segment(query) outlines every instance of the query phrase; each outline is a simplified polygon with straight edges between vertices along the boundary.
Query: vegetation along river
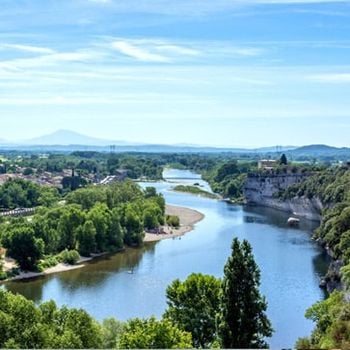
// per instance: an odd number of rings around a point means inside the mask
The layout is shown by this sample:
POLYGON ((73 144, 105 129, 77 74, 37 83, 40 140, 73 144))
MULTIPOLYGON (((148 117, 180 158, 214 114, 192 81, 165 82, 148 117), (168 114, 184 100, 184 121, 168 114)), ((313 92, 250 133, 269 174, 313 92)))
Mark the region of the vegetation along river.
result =
POLYGON ((247 239, 252 245, 255 258, 261 270, 262 278, 261 292, 268 298, 268 314, 275 330, 273 337, 269 341, 272 348, 292 347, 298 337, 310 334, 313 324, 304 318, 304 311, 316 301, 324 297, 323 292, 318 288, 319 277, 325 273, 327 258, 318 246, 310 239, 310 235, 316 224, 309 221, 302 221, 298 229, 287 227, 288 214, 264 208, 231 205, 221 201, 170 191, 174 184, 185 182, 191 184, 198 182, 208 189, 208 185, 195 174, 182 170, 166 170, 164 176, 172 182, 162 182, 149 184, 141 183, 142 186, 153 186, 165 196, 167 203, 196 209, 204 214, 205 218, 195 226, 194 230, 179 238, 169 239, 149 244, 139 249, 127 249, 125 252, 91 262, 83 268, 26 281, 10 282, 4 287, 11 291, 20 293, 36 302, 52 299, 59 305, 82 308, 98 319, 113 317, 123 320, 134 317, 161 316, 166 307, 165 288, 176 278, 184 279, 193 271, 222 277, 224 265, 229 254, 231 241, 236 235, 241 239, 247 239))

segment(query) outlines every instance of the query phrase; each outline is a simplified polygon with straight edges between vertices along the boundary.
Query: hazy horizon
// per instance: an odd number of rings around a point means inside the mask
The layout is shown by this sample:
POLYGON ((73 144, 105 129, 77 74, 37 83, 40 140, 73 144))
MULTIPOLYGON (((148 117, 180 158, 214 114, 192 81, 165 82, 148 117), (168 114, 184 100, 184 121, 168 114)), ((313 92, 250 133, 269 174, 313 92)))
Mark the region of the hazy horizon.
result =
POLYGON ((0 102, 1 122, 0 139, 13 140, 31 139, 63 128, 98 138, 148 144, 188 144, 212 146, 253 148, 275 145, 293 145, 326 144, 340 147, 349 146, 350 120, 350 0, 219 0, 215 2, 191 0, 180 0, 175 3, 167 0, 63 0, 37 1, 23 0, 19 3, 4 0, 0 12, 0 102))
POLYGON ((48 134, 34 135, 36 136, 24 139, 5 139, 0 136, 0 144, 7 145, 16 144, 25 146, 26 145, 35 145, 34 140, 42 140, 37 145, 60 145, 64 146, 75 145, 108 146, 113 145, 113 141, 117 144, 129 146, 129 145, 142 146, 152 145, 167 146, 184 146, 204 148, 210 147, 215 148, 225 148, 240 149, 240 148, 249 150, 278 147, 287 148, 294 148, 313 145, 324 145, 333 147, 337 147, 330 144, 296 144, 292 145, 284 144, 278 145, 273 144, 262 146, 257 146, 257 147, 246 145, 232 145, 228 146, 217 144, 207 144, 185 143, 153 143, 147 142, 143 143, 135 142, 130 142, 126 140, 113 138, 109 139, 102 137, 97 137, 93 135, 84 134, 76 130, 58 129, 48 134), (62 139, 68 139, 73 138, 79 140, 80 137, 89 139, 88 144, 77 142, 71 142, 67 141, 59 142, 55 142, 49 138, 53 136, 62 139), (48 142, 43 142, 42 139, 49 140, 48 142), (93 140, 97 140, 96 144, 93 144, 93 140))

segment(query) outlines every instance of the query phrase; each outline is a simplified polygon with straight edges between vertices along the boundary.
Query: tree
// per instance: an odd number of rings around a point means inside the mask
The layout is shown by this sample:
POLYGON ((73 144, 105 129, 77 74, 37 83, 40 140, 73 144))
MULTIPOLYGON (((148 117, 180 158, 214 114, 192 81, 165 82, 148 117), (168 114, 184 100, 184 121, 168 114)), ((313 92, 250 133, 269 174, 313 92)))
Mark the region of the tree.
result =
POLYGON ((218 331, 223 348, 261 348, 267 346, 263 337, 268 337, 272 335, 272 330, 270 322, 266 315, 267 303, 264 297, 261 296, 259 291, 260 279, 260 272, 254 260, 251 247, 248 241, 244 240, 242 245, 236 237, 232 244, 232 254, 228 259, 224 269, 224 277, 222 281, 221 288, 219 323, 218 331))
POLYGON ((108 245, 113 248, 119 249, 123 247, 124 241, 124 234, 120 221, 118 210, 119 209, 115 208, 111 211, 110 225, 108 233, 108 245))
POLYGON ((239 173, 239 169, 236 161, 234 160, 232 160, 220 166, 217 170, 217 175, 216 173, 215 180, 218 182, 220 182, 228 176, 237 174, 239 173))
POLYGON ((288 161, 287 162, 287 158, 285 154, 282 154, 281 158, 280 159, 280 164, 283 165, 287 165, 288 161))
POLYGON ((62 214, 59 219, 57 228, 59 232, 60 238, 60 249, 67 249, 71 250, 76 248, 76 240, 77 230, 80 225, 82 225, 85 220, 85 214, 78 205, 70 205, 65 207, 62 214))
POLYGON ((92 221, 91 220, 87 220, 86 222, 77 229, 77 237, 78 241, 79 253, 84 256, 90 256, 90 254, 96 252, 96 230, 94 225, 92 221))
POLYGON ((3 240, 3 244, 6 249, 7 247, 7 254, 16 260, 22 270, 32 270, 35 268, 38 261, 42 256, 44 251, 44 241, 40 238, 36 238, 34 234, 34 230, 28 225, 21 225, 5 233, 3 240))
POLYGON ((181 329, 192 334, 193 347, 198 348, 210 348, 216 337, 216 316, 219 306, 220 280, 212 276, 193 273, 183 282, 177 279, 172 282, 167 288, 166 293, 168 308, 165 313, 164 317, 170 320, 181 329))
POLYGON ((146 319, 140 319, 138 318, 128 321, 125 326, 119 342, 119 348, 123 349, 169 349, 173 348, 184 349, 188 349, 192 348, 191 334, 179 329, 168 320, 157 320, 153 317, 146 319))
POLYGON ((100 346, 104 349, 108 349, 117 348, 121 334, 123 333, 124 327, 124 323, 121 322, 113 318, 108 318, 103 321, 102 326, 102 346, 100 346))
POLYGON ((97 249, 100 253, 106 250, 108 231, 110 227, 111 216, 108 208, 106 204, 98 203, 88 212, 88 219, 92 221, 94 226, 96 230, 96 239, 97 249))
POLYGON ((143 224, 139 217, 138 213, 133 206, 128 205, 125 211, 125 219, 124 217, 126 233, 125 234, 125 243, 129 245, 136 246, 140 245, 142 242, 144 233, 143 228, 143 224))

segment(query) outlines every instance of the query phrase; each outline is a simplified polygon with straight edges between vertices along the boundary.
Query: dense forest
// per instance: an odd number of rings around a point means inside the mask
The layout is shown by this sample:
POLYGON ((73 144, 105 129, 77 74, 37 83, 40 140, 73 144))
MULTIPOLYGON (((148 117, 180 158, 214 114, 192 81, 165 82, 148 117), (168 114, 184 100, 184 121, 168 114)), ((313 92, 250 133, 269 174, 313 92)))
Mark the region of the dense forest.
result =
POLYGON ((165 202, 163 197, 152 188, 141 189, 138 185, 130 181, 126 181, 107 186, 96 186, 79 189, 68 194, 63 202, 59 202, 51 207, 41 207, 31 219, 23 218, 12 218, 10 226, 7 220, 0 226, 0 235, 2 246, 7 249, 7 255, 15 259, 22 270, 41 270, 62 261, 73 263, 79 258, 79 254, 85 256, 108 251, 112 252, 122 249, 124 245, 138 246, 142 243, 145 228, 152 229, 164 224, 165 218, 165 202))

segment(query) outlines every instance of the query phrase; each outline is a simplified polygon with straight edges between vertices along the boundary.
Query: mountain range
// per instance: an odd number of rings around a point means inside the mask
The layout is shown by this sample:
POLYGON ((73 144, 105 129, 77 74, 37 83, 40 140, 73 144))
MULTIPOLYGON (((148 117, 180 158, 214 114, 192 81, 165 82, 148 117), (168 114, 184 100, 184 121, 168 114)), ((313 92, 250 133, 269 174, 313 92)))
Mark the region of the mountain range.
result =
POLYGON ((5 149, 44 151, 61 151, 68 152, 78 150, 85 150, 108 151, 111 145, 115 146, 115 151, 120 152, 167 152, 172 153, 177 152, 196 153, 200 152, 205 153, 230 152, 231 153, 245 153, 252 154, 257 153, 261 154, 278 153, 284 152, 294 157, 311 157, 309 156, 334 157, 340 156, 350 158, 350 148, 339 148, 326 145, 311 145, 299 147, 293 146, 276 146, 251 149, 245 148, 213 147, 185 144, 168 145, 131 143, 121 140, 108 140, 89 136, 69 130, 58 130, 53 133, 30 139, 10 142, 0 138, 0 148, 5 149))

